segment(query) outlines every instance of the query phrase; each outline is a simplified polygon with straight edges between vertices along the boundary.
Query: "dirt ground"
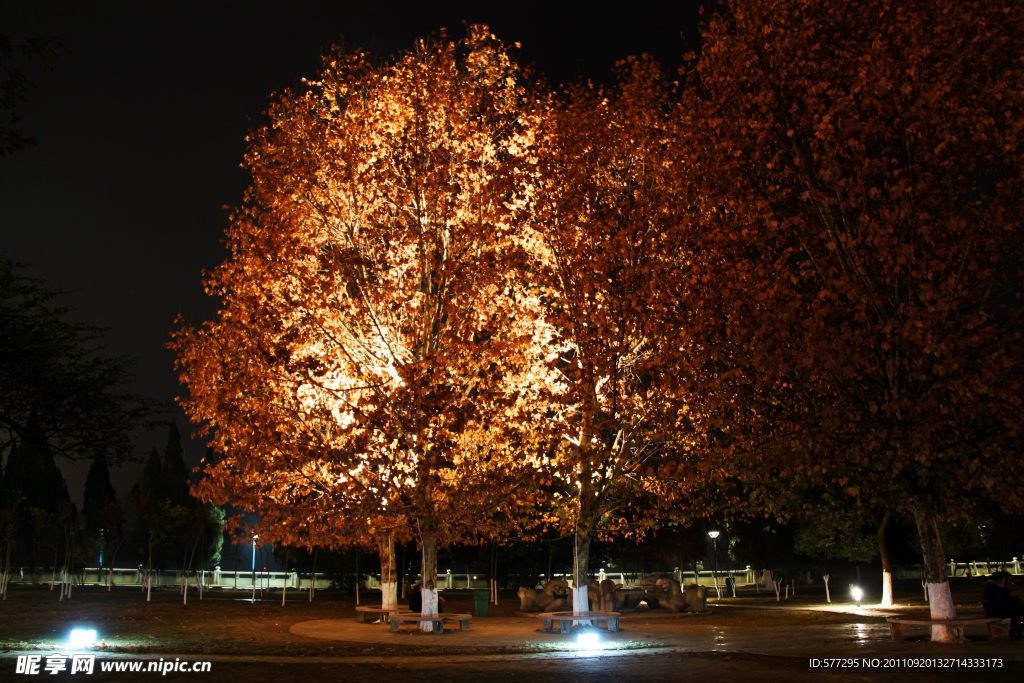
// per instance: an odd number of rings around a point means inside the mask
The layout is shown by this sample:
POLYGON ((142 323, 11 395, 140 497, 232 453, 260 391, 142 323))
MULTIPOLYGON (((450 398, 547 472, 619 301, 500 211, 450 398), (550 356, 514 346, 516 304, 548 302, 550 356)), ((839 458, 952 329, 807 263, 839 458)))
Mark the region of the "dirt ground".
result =
MULTIPOLYGON (((1000 670, 836 671, 810 668, 806 659, 782 652, 770 655, 718 652, 680 653, 639 649, 613 657, 582 659, 557 659, 554 647, 448 647, 431 642, 429 637, 408 639, 416 642, 379 645, 312 639, 289 632, 292 625, 313 620, 353 619, 354 598, 331 591, 319 591, 311 604, 305 592, 290 592, 287 604, 282 608, 278 591, 253 604, 245 591, 210 591, 201 602, 193 591, 185 606, 177 589, 154 592, 151 603, 138 588, 122 587, 110 593, 99 587, 76 588, 72 599, 60 602, 48 588, 13 586, 0 611, 0 680, 32 680, 28 676, 14 674, 15 653, 65 651, 69 630, 82 624, 96 629, 102 642, 96 656, 182 656, 198 661, 208 654, 213 662, 211 673, 160 675, 164 680, 202 680, 211 683, 243 680, 288 683, 311 680, 365 682, 414 676, 421 681, 595 681, 698 680, 702 683, 755 679, 760 683, 788 681, 1021 680, 1023 663, 1008 659, 1000 670), (499 655, 520 655, 502 660, 499 655)), ((727 599, 709 615, 689 619, 686 629, 721 628, 750 635, 778 633, 780 629, 847 624, 883 624, 883 616, 827 610, 822 587, 798 587, 798 594, 780 602, 772 595, 744 589, 736 599, 727 599)), ((982 579, 956 579, 953 584, 958 611, 978 611, 982 579)), ((897 599, 903 611, 926 611, 918 581, 897 584, 897 599)), ((653 610, 633 614, 625 623, 636 627, 683 620, 687 617, 653 610)), ((445 612, 473 613, 472 595, 464 592, 445 591, 445 612)), ((506 595, 498 606, 489 605, 489 616, 513 617, 520 604, 514 595, 506 595)), ((153 679, 159 674, 103 673, 96 671, 87 681, 153 679)), ((365 595, 362 604, 374 604, 380 595, 365 595)), ((833 587, 833 599, 849 601, 833 587)), ((1024 643, 1005 643, 1023 651, 1024 643)))
MULTIPOLYGON (((326 643, 289 633, 295 623, 321 619, 352 619, 355 603, 353 596, 320 590, 311 604, 306 593, 293 592, 282 608, 280 590, 252 603, 246 591, 207 591, 202 601, 192 592, 188 604, 182 604, 182 596, 175 590, 154 591, 150 603, 139 589, 121 586, 110 593, 99 587, 76 588, 71 599, 57 602, 57 594, 46 587, 26 588, 14 586, 7 601, 0 606, 0 651, 22 650, 36 646, 51 647, 64 643, 71 628, 86 625, 97 630, 104 651, 127 653, 163 653, 298 656, 336 656, 372 654, 440 654, 452 649, 420 644, 367 648, 365 644, 326 643)), ((805 624, 837 624, 851 621, 847 613, 745 609, 740 612, 724 610, 713 615, 715 625, 751 628, 805 624)), ((473 596, 466 592, 444 591, 446 613, 473 613, 473 596)), ((520 603, 515 596, 502 596, 499 606, 489 605, 490 617, 514 617, 520 603)), ((761 604, 769 608, 778 604, 772 596, 744 591, 735 601, 751 607, 761 604)), ((818 605, 824 600, 809 592, 784 602, 787 606, 818 605)), ((659 610, 646 611, 642 608, 637 613, 654 622, 684 618, 659 610)), ((379 594, 371 594, 363 598, 362 604, 379 604, 379 594)), ((506 652, 489 647, 488 652, 506 652)))

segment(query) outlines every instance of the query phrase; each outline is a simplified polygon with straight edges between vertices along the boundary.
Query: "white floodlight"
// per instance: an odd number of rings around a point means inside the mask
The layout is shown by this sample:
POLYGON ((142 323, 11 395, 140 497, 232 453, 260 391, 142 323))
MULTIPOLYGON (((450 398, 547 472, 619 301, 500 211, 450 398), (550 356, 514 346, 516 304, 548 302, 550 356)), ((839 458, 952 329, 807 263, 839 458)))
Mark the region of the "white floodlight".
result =
POLYGON ((95 644, 96 640, 96 631, 93 629, 73 629, 70 634, 69 641, 69 645, 71 649, 89 647, 95 644))
POLYGON ((863 590, 857 586, 853 586, 851 589, 851 594, 853 598, 856 602, 859 608, 861 606, 861 602, 863 597, 863 590))
POLYGON ((708 536, 713 540, 718 538, 720 534, 720 532, 716 530, 714 530, 708 532, 708 536))
POLYGON ((577 643, 583 649, 598 649, 600 645, 599 635, 595 632, 583 632, 578 635, 577 643))

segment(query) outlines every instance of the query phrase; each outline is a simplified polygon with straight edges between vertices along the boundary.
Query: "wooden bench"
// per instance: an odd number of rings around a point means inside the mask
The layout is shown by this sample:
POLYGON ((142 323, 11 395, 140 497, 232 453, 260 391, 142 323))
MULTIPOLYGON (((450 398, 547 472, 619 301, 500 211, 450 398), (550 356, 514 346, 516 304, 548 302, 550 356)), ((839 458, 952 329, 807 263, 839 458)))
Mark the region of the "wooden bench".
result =
POLYGON ((921 626, 946 626, 951 628, 951 638, 954 643, 964 643, 964 627, 972 625, 988 625, 989 639, 1002 639, 1002 619, 997 617, 989 617, 982 615, 965 615, 957 619, 941 620, 931 620, 928 615, 887 616, 887 621, 890 625, 892 635, 894 642, 900 642, 904 640, 904 625, 921 626))
POLYGON ((594 628, 599 628, 598 622, 603 620, 606 624, 606 632, 619 632, 618 624, 621 614, 617 612, 605 612, 591 611, 586 613, 560 612, 543 613, 536 615, 543 620, 543 631, 551 633, 566 633, 571 632, 572 622, 589 622, 594 628), (558 628, 553 628, 557 622, 558 628))
POLYGON ((410 613, 407 608, 388 608, 369 606, 358 606, 355 608, 357 613, 356 617, 356 621, 360 623, 368 623, 367 614, 374 615, 388 615, 404 613, 410 613))
POLYGON ((448 621, 458 621, 460 624, 460 630, 465 631, 470 630, 470 622, 473 615, 463 614, 441 614, 425 616, 420 613, 400 613, 390 615, 391 632, 396 633, 400 632, 400 624, 403 622, 411 622, 419 624, 423 622, 432 622, 432 633, 439 634, 443 632, 444 623, 448 621))

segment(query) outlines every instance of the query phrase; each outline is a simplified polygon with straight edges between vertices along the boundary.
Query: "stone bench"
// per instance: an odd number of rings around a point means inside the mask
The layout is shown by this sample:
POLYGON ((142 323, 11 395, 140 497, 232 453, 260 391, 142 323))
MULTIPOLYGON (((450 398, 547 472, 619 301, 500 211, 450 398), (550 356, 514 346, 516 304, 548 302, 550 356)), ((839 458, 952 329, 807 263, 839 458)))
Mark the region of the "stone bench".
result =
POLYGON ((356 621, 360 623, 368 623, 367 615, 388 615, 406 613, 410 613, 408 608, 387 608, 371 606, 356 606, 356 621))
POLYGON ((591 611, 586 613, 560 612, 541 613, 537 615, 543 621, 543 628, 544 632, 565 633, 571 632, 572 622, 589 622, 594 628, 599 628, 598 622, 603 620, 606 624, 606 632, 619 632, 618 624, 621 614, 617 612, 607 612, 591 611), (558 628, 553 628, 557 622, 558 628))
POLYGON ((894 642, 900 642, 904 640, 904 629, 905 625, 920 626, 945 626, 950 627, 951 640, 956 643, 964 643, 964 627, 972 625, 987 625, 989 633, 989 639, 997 639, 1002 638, 1002 619, 997 617, 989 617, 982 615, 965 615, 957 619, 939 620, 932 620, 926 615, 909 615, 905 616, 891 616, 886 618, 890 626, 894 642))
POLYGON ((439 634, 443 632, 444 623, 447 621, 458 621, 460 625, 460 630, 465 631, 470 630, 470 622, 473 615, 463 614, 445 614, 429 615, 425 616, 420 613, 400 613, 390 615, 391 632, 398 633, 402 622, 407 622, 419 624, 425 622, 430 622, 432 625, 432 633, 439 634))

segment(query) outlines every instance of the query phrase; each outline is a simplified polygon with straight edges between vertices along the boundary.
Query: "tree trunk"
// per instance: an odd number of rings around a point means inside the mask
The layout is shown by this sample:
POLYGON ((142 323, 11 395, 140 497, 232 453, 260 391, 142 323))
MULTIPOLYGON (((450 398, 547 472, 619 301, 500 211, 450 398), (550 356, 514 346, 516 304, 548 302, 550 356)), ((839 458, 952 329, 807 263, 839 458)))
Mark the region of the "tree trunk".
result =
POLYGON ((152 532, 151 532, 148 543, 148 553, 146 571, 146 591, 147 595, 146 599, 149 603, 151 596, 152 572, 152 562, 153 548, 155 541, 155 539, 152 532))
POLYGON ((400 597, 403 601, 406 597, 407 589, 407 579, 406 570, 407 566, 406 561, 406 544, 403 543, 402 549, 400 570, 396 574, 399 585, 400 597))
MULTIPOLYGON (((421 586, 422 598, 422 615, 438 615, 438 599, 436 585, 437 563, 437 534, 434 520, 428 519, 421 519, 419 523, 422 548, 422 582, 421 586)), ((419 626, 422 631, 430 632, 434 628, 430 622, 424 622, 419 626)))
MULTIPOLYGON (((395 560, 394 533, 377 536, 378 549, 380 558, 381 576, 382 609, 397 609, 398 603, 397 582, 395 560)), ((382 621, 387 621, 387 615, 383 615, 382 621)))
MULTIPOLYGON (((956 614, 947 577, 946 559, 939 532, 937 516, 931 504, 927 501, 911 500, 911 509, 915 519, 923 551, 924 568, 930 607, 930 615, 932 619, 956 619, 956 614)), ((949 627, 939 626, 932 626, 932 642, 951 642, 952 638, 949 627)))
POLYGON ((355 550, 355 598, 356 606, 360 606, 360 582, 359 559, 359 551, 357 547, 355 550))
POLYGON ((572 596, 574 613, 589 613, 588 581, 589 577, 589 550, 592 536, 586 531, 577 529, 574 540, 575 544, 574 551, 573 581, 572 596))
POLYGON ((892 581, 891 562, 888 551, 886 539, 886 529, 890 516, 890 511, 886 510, 882 520, 879 525, 877 533, 877 539, 883 571, 882 578, 882 593, 881 606, 890 608, 893 604, 892 595, 892 581))
POLYGON ((282 588, 282 601, 281 605, 283 608, 286 604, 286 594, 288 579, 288 568, 290 556, 290 548, 285 552, 284 571, 285 575, 282 588))
POLYGON ((497 571, 497 554, 496 547, 492 548, 491 575, 491 582, 492 600, 494 605, 498 605, 497 571))
POLYGON ((108 592, 112 592, 113 578, 113 570, 116 560, 116 556, 123 541, 123 537, 114 548, 109 557, 108 576, 108 592))
POLYGON ((12 542, 5 543, 5 563, 3 579, 3 600, 7 601, 8 585, 10 577, 10 569, 12 550, 12 542))
POLYGON ((315 591, 315 584, 316 578, 315 568, 316 562, 318 555, 319 549, 317 549, 314 554, 312 565, 311 575, 310 582, 309 601, 313 602, 315 591))

